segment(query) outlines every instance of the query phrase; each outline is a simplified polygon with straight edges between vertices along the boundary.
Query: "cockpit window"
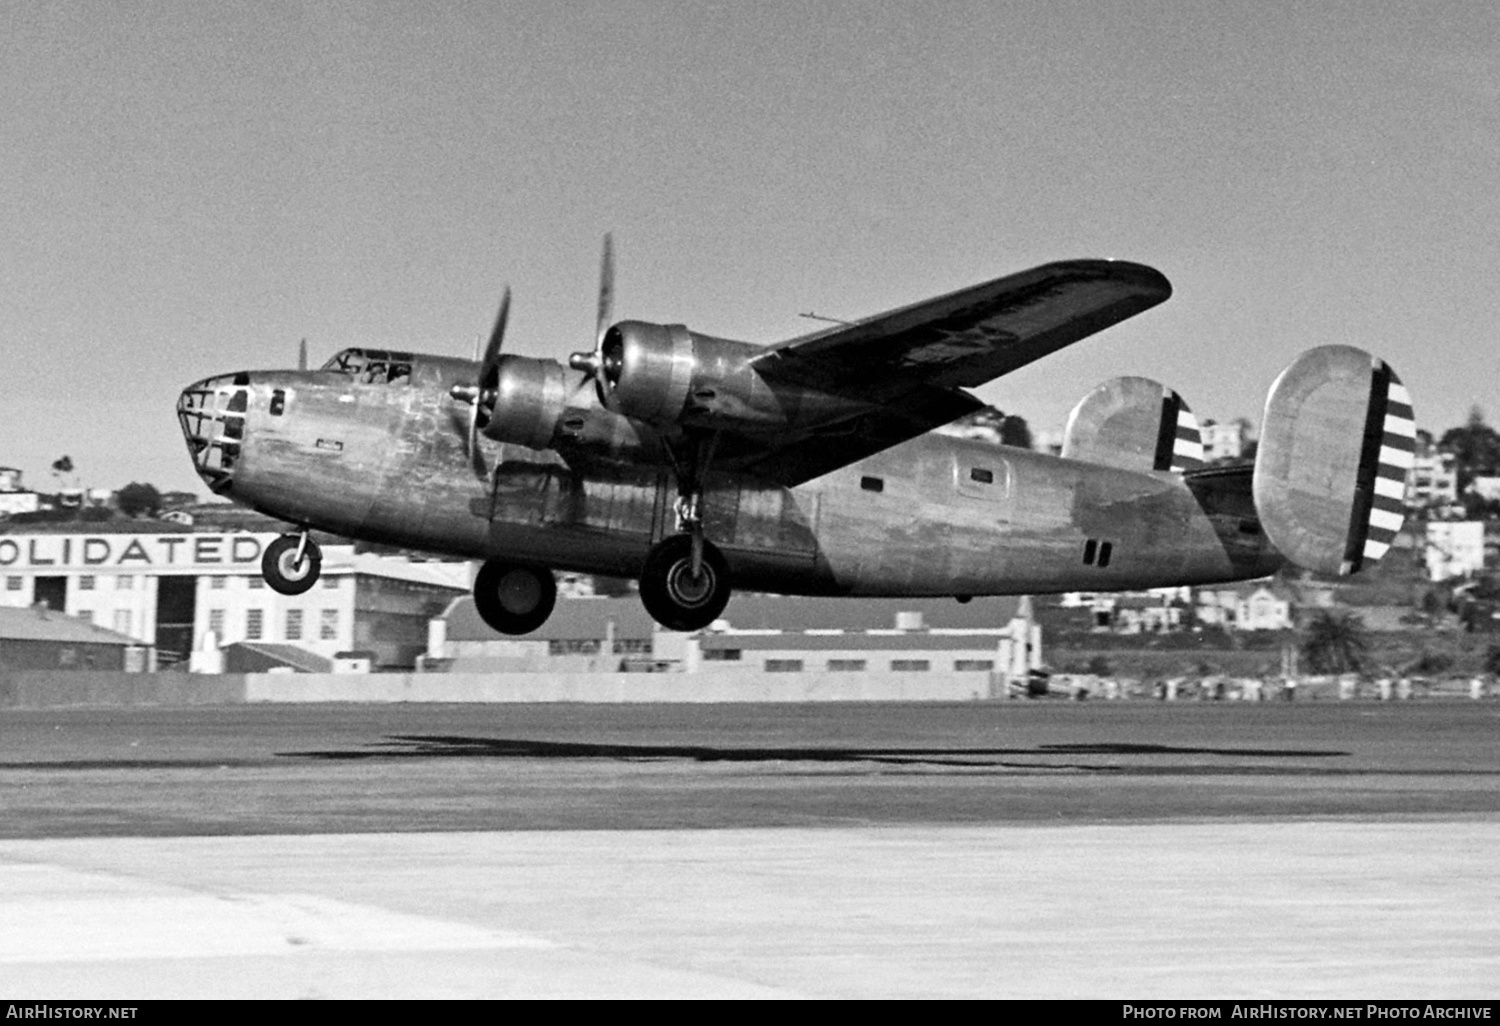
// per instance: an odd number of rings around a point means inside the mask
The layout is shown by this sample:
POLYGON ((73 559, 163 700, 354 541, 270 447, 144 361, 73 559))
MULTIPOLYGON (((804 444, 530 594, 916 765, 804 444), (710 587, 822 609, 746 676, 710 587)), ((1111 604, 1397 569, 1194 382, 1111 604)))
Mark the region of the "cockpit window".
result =
POLYGON ((322 369, 344 374, 362 383, 374 384, 403 383, 410 380, 413 356, 409 353, 369 349, 351 348, 339 352, 324 365, 322 369))

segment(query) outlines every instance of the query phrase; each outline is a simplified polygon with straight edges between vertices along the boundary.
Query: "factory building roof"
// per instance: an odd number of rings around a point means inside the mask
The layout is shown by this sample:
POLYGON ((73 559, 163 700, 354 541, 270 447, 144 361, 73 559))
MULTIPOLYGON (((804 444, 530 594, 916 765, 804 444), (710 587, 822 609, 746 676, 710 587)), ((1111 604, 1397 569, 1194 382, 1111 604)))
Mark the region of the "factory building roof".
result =
POLYGON ((0 639, 27 641, 44 641, 77 644, 105 644, 125 646, 136 646, 143 643, 124 634, 96 626, 90 621, 41 607, 0 607, 0 639))

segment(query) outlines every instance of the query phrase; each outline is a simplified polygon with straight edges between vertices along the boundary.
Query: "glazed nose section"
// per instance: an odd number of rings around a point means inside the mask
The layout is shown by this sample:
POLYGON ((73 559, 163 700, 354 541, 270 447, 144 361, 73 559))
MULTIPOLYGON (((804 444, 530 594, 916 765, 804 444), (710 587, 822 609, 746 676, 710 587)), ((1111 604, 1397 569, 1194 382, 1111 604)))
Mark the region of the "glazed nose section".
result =
POLYGON ((249 373, 241 373, 208 378, 188 386, 180 394, 177 406, 178 419, 196 470, 214 493, 224 494, 231 490, 236 466, 240 458, 245 436, 245 424, 251 383, 249 373))

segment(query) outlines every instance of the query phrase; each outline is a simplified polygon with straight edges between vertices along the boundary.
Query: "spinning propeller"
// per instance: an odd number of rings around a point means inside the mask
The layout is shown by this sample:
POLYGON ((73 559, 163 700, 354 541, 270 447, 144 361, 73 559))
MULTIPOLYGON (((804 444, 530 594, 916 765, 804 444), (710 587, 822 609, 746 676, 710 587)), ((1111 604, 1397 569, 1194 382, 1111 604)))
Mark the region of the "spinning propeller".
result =
POLYGON ((612 243, 612 236, 607 233, 604 237, 596 327, 595 347, 592 351, 573 353, 569 359, 569 367, 584 373, 583 383, 594 382, 601 404, 605 403, 610 385, 618 374, 617 358, 606 356, 603 348, 605 337, 611 324, 614 287, 614 267, 612 243))
POLYGON ((498 376, 500 354, 506 327, 511 298, 510 287, 506 286, 490 337, 481 357, 476 343, 476 360, 479 365, 477 379, 473 385, 455 385, 451 393, 454 398, 470 401, 466 435, 466 451, 478 476, 487 474, 478 442, 481 412, 488 394, 492 403, 498 376))

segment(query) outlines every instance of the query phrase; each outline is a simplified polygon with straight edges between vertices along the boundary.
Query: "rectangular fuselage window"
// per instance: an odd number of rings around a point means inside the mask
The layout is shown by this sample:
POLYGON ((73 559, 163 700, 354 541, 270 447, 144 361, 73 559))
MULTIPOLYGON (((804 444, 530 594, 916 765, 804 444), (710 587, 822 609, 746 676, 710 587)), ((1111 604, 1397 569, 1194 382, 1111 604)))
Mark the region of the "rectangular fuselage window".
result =
POLYGON ((994 474, 992 470, 984 468, 975 467, 970 469, 970 477, 971 481, 983 484, 993 484, 994 480, 994 474))
POLYGON ((766 672, 801 672, 803 668, 803 661, 799 659, 767 659, 764 664, 766 672))
POLYGON ((861 476, 861 488, 864 490, 877 493, 883 492, 884 486, 883 478, 871 476, 861 476))
POLYGON ((1109 567, 1112 557, 1112 542, 1099 542, 1095 539, 1087 539, 1084 548, 1083 559, 1084 565, 1095 565, 1101 568, 1109 567))

